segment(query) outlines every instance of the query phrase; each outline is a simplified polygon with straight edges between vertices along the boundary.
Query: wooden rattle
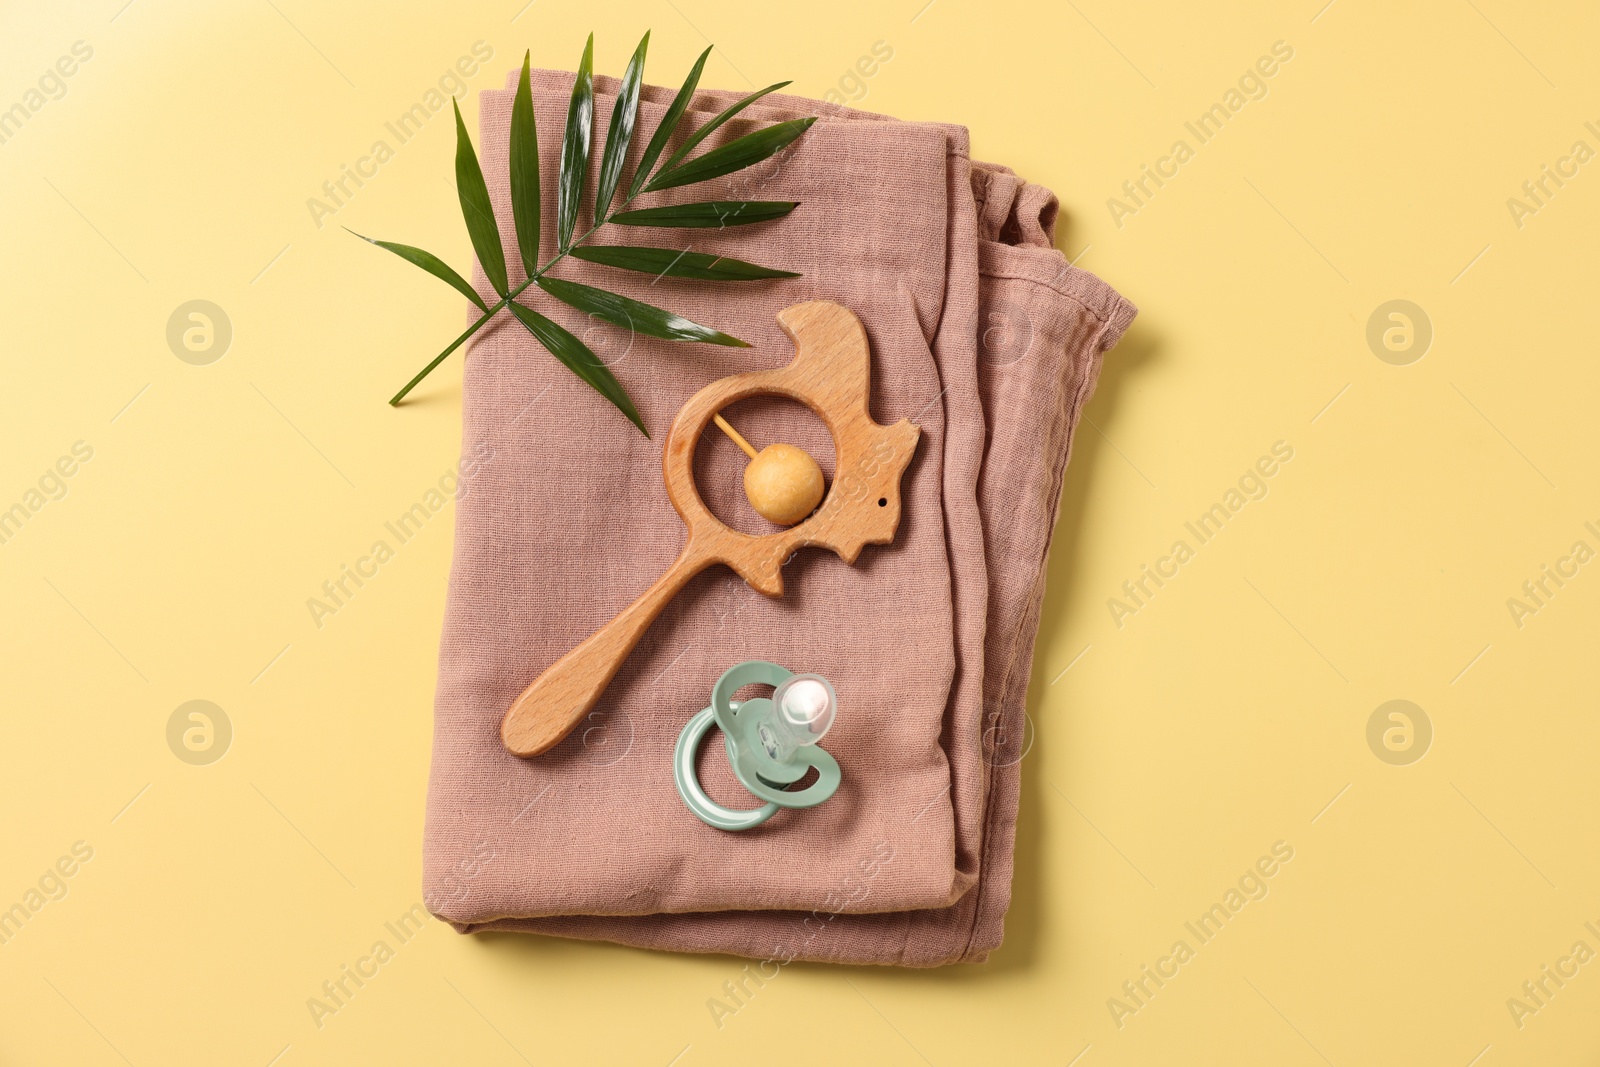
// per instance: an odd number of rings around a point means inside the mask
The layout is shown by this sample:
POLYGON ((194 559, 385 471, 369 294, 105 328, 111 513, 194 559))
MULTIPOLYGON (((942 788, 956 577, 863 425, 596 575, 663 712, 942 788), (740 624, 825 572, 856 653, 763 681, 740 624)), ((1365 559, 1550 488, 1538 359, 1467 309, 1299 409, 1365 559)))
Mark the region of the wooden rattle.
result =
POLYGON ((782 564, 801 546, 830 549, 852 565, 865 545, 891 543, 901 515, 899 483, 920 438, 920 429, 905 419, 886 427, 873 422, 869 411, 870 353, 864 329, 855 314, 832 302, 816 301, 785 308, 776 321, 796 346, 795 359, 786 367, 734 375, 709 384, 690 399, 673 421, 662 456, 667 495, 685 524, 688 536, 677 560, 633 604, 552 665, 521 693, 502 720, 503 745, 512 753, 526 758, 544 753, 561 741, 590 711, 647 628, 690 579, 713 564, 726 564, 754 589, 772 598, 783 595, 782 564), (782 395, 811 407, 833 436, 837 461, 835 479, 820 507, 792 528, 758 536, 735 531, 713 516, 700 497, 693 476, 694 445, 721 408, 756 395, 782 395))

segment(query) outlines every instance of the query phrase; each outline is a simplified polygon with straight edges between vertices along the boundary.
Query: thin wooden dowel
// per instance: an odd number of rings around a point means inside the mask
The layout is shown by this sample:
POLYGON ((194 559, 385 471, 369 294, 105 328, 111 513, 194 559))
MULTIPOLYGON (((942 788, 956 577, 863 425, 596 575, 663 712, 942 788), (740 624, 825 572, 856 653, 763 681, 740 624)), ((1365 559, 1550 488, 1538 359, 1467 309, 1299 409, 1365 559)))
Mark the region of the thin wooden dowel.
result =
POLYGON ((734 442, 752 460, 757 458, 758 453, 745 438, 741 435, 718 413, 713 416, 714 421, 734 442))

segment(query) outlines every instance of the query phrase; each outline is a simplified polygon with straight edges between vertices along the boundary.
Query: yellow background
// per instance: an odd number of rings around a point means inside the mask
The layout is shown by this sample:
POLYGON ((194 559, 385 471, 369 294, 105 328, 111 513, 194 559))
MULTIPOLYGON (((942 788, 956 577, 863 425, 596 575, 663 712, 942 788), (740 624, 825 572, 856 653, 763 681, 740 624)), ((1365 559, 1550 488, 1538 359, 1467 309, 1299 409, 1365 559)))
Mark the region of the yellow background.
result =
POLYGON ((79 840, 95 854, 0 952, 0 1062, 22 1064, 667 1063, 1440 1064, 1581 1064, 1600 1056, 1600 963, 1589 963, 1519 1028, 1505 1002, 1600 924, 1594 645, 1600 566, 1588 564, 1519 628, 1505 602, 1600 524, 1592 237, 1600 220, 1600 164, 1589 163, 1519 228, 1505 203, 1600 121, 1593 7, 1475 0, 1266 4, 818 3, 780 15, 733 2, 324 4, 295 0, 8 5, 0 29, 0 109, 14 104, 79 39, 94 55, 0 150, 2 508, 18 501, 77 440, 95 454, 0 552, 5 671, 0 908, 18 901, 79 840), (427 246, 464 270, 471 257, 451 188, 452 129, 438 116, 321 229, 305 205, 479 39, 495 50, 462 103, 475 130, 476 97, 532 48, 535 65, 570 68, 592 28, 601 71, 616 73, 644 29, 654 29, 648 78, 675 85, 707 40, 717 44, 704 84, 737 88, 788 78, 813 97, 842 85, 873 111, 968 124, 977 157, 1006 163, 1062 197, 1061 248, 1143 308, 1091 401, 1067 477, 1032 688, 1018 865, 1006 944, 988 965, 922 973, 793 965, 719 1028, 706 1005, 742 963, 522 937, 462 938, 432 920, 336 1015, 315 1026, 305 1003, 416 903, 435 658, 451 533, 437 518, 320 630, 304 604, 457 460, 461 361, 455 357, 398 412, 384 402, 462 323, 461 299, 338 227, 427 246), (1106 604, 1279 439, 1295 453, 1251 504, 1119 628, 1106 604), (1120 1027, 1107 1005, 1278 840, 1295 849, 1270 886, 1120 1027), (1119 228, 1106 205, 1279 40, 1295 53, 1225 128, 1119 228), (168 315, 192 298, 216 302, 233 323, 232 348, 209 367, 181 363, 165 341, 168 315), (224 708, 235 734, 220 762, 191 767, 167 748, 168 717, 193 698, 224 708), (1424 308, 1435 337, 1419 362, 1391 366, 1367 347, 1368 316, 1393 298, 1424 308), (1391 698, 1423 708, 1435 736, 1421 761, 1392 766, 1368 748, 1367 719, 1391 698), (880 40, 895 52, 860 92, 845 75, 880 40))

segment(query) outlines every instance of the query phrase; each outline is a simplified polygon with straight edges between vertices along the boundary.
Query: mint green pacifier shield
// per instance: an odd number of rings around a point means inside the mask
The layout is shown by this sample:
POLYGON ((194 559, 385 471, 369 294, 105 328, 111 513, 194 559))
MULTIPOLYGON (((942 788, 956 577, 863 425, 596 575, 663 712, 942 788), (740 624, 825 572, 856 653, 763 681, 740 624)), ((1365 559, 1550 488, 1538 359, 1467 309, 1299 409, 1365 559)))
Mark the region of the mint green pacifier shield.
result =
POLYGON ((737 779, 757 798, 788 808, 807 808, 821 803, 833 795, 841 781, 840 769, 831 755, 816 745, 798 749, 788 761, 780 762, 769 756, 758 735, 760 722, 772 714, 771 701, 763 697, 733 705, 732 694, 748 684, 767 684, 776 687, 791 678, 793 673, 769 661, 747 661, 727 670, 713 689, 711 709, 723 730, 730 760, 737 779), (802 778, 812 766, 818 771, 818 780, 804 790, 790 792, 781 788, 802 778))
POLYGON ((741 830, 762 824, 781 808, 808 808, 823 803, 835 793, 843 777, 835 759, 818 745, 803 745, 782 761, 773 758, 762 741, 759 727, 773 715, 772 702, 765 697, 737 703, 730 698, 739 689, 750 684, 782 685, 793 673, 769 661, 747 661, 727 670, 714 687, 711 706, 694 716, 681 733, 675 750, 674 775, 679 793, 693 812, 710 825, 726 830, 741 830), (713 721, 722 729, 727 753, 736 777, 756 798, 766 802, 762 807, 742 811, 719 806, 703 791, 695 772, 695 757, 700 743, 713 721), (818 779, 804 790, 788 791, 783 787, 801 779, 814 767, 818 779))

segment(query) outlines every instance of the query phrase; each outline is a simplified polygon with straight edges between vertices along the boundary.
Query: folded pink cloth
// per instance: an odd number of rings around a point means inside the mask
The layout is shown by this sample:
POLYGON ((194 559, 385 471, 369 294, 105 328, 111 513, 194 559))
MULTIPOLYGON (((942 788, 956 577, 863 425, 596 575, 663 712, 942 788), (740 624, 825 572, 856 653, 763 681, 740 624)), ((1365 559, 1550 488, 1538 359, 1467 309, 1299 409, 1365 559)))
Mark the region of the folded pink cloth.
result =
MULTIPOLYGON (((1129 302, 1052 249, 1056 198, 1003 168, 970 161, 964 127, 899 121, 801 98, 771 95, 724 126, 706 148, 785 118, 823 116, 795 146, 766 164, 706 184, 643 198, 633 206, 715 199, 800 200, 787 219, 724 230, 605 229, 597 243, 677 245, 804 273, 798 279, 732 284, 656 279, 567 260, 554 273, 631 295, 753 342, 747 350, 630 337, 551 301, 528 301, 588 340, 631 393, 654 439, 648 440, 508 318, 480 334, 465 363, 463 482, 441 655, 424 855, 425 901, 458 931, 516 930, 682 951, 917 966, 984 959, 1001 941, 1010 892, 1024 711, 1048 552, 1073 431, 1103 358, 1136 314, 1129 302), (733 373, 787 365, 794 352, 773 318, 784 306, 831 299, 859 315, 873 345, 872 414, 884 425, 908 416, 924 433, 902 484, 904 517, 893 544, 867 547, 853 567, 827 552, 802 551, 785 566, 785 597, 769 601, 720 567, 699 576, 668 606, 613 681, 594 714, 551 752, 527 761, 506 754, 497 732, 506 709, 526 684, 641 593, 677 556, 684 530, 663 489, 659 449, 677 409, 705 384, 733 373), (840 716, 826 743, 845 774, 839 793, 816 809, 782 812, 757 829, 729 834, 699 823, 675 793, 671 761, 676 736, 726 667, 756 657, 829 677, 839 693, 840 716)), ((506 248, 515 248, 506 151, 515 76, 482 97, 480 153, 506 248)), ((741 456, 718 434, 701 442, 697 482, 713 513, 752 533, 770 530, 742 498, 741 456)), ((783 401, 738 404, 729 417, 757 444, 787 440, 811 451, 831 477, 831 438, 816 419, 783 401)), ((533 87, 544 174, 554 175, 573 75, 535 71, 533 87)), ((711 743, 702 748, 702 782, 729 807, 755 807, 711 743)), ((645 88, 633 156, 659 122, 673 90, 645 88)), ((705 91, 679 129, 687 131, 743 94, 705 91)), ((605 131, 617 82, 597 77, 595 131, 605 131)), ((543 233, 553 233, 554 195, 545 196, 543 233)))

